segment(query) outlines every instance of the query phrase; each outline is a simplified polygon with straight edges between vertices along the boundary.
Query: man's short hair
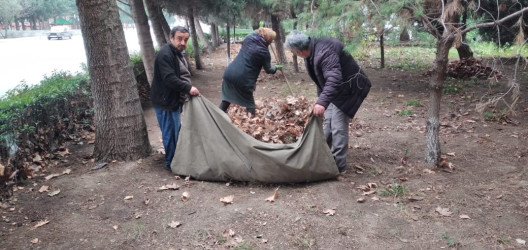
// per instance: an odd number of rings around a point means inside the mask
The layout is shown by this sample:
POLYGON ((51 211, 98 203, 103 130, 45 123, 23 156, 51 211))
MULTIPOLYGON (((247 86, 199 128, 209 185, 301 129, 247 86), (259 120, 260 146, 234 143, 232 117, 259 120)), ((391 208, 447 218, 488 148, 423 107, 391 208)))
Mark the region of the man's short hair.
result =
POLYGON ((171 37, 175 37, 174 36, 177 31, 183 33, 189 33, 189 30, 186 28, 182 26, 176 26, 172 28, 170 34, 171 37))

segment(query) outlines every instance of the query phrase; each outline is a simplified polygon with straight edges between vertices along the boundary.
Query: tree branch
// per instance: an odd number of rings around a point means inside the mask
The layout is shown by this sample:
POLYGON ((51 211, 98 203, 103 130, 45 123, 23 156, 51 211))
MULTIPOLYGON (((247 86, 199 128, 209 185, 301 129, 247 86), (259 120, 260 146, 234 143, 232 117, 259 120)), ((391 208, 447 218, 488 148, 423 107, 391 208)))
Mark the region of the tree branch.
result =
POLYGON ((421 17, 422 21, 430 31, 430 32, 435 38, 439 39, 441 38, 441 34, 438 31, 429 20, 427 16, 422 14, 420 17, 421 17))
POLYGON ((472 30, 477 29, 499 25, 511 19, 516 17, 525 12, 528 11, 528 7, 526 7, 522 9, 503 18, 497 21, 492 22, 482 23, 469 27, 461 31, 462 34, 466 33, 472 30))

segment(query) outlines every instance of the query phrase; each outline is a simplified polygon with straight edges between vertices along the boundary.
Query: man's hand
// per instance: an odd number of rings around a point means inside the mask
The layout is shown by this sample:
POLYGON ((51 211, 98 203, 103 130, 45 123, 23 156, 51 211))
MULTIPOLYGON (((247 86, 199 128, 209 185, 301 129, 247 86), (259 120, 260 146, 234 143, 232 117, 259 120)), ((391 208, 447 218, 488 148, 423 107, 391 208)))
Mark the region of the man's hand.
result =
POLYGON ((199 90, 195 87, 194 86, 192 87, 191 88, 189 92, 189 94, 195 96, 199 96, 200 94, 199 90))
POLYGON ((325 107, 319 104, 315 104, 314 106, 313 113, 315 116, 324 116, 325 110, 326 110, 325 107))

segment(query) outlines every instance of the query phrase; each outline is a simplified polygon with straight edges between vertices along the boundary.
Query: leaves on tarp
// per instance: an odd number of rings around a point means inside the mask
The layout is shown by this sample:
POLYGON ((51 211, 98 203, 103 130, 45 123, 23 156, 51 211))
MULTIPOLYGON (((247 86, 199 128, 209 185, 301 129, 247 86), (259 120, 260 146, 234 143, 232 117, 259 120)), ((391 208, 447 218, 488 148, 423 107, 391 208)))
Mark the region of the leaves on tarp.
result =
POLYGON ((274 200, 277 199, 279 195, 279 191, 278 193, 279 188, 277 187, 274 192, 274 194, 266 199, 266 201, 272 202, 276 201, 274 200))
POLYGON ((231 119, 233 124, 249 135, 260 141, 270 143, 284 143, 286 144, 296 142, 302 135, 304 127, 308 120, 312 111, 313 102, 308 101, 306 97, 294 97, 290 96, 285 99, 271 98, 267 98, 256 100, 256 113, 254 117, 248 114, 245 107, 241 107, 237 105, 232 105, 228 111, 228 114, 231 119))

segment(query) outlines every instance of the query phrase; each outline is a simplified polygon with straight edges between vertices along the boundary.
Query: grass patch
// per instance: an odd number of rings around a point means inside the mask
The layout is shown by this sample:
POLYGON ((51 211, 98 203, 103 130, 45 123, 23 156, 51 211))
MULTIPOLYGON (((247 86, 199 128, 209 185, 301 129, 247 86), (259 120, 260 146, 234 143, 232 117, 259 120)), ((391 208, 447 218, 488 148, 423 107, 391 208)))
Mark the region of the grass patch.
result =
POLYGON ((406 106, 410 106, 417 107, 421 106, 421 104, 419 100, 414 100, 415 99, 411 100, 407 100, 406 105, 406 106))
POLYGON ((255 249, 252 246, 247 243, 243 242, 245 243, 242 243, 232 248, 235 250, 250 250, 255 249))
POLYGON ((396 183, 392 183, 389 187, 387 187, 379 192, 379 195, 385 197, 402 197, 404 196, 406 192, 406 188, 402 185, 396 183))
POLYGON ((447 232, 443 232, 442 235, 442 239, 444 239, 445 240, 448 247, 452 248, 459 247, 460 245, 460 244, 455 237, 450 237, 452 236, 447 235, 447 232))
POLYGON ((406 110, 401 111, 397 114, 400 116, 409 116, 413 114, 413 111, 411 110, 406 109, 406 110))

